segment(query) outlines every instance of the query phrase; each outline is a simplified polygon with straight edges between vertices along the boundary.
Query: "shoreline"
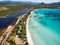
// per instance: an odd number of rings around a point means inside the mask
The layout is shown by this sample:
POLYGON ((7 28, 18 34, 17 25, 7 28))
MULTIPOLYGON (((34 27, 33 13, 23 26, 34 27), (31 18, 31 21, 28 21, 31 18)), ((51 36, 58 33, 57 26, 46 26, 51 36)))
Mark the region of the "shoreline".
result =
MULTIPOLYGON (((26 32, 27 40, 29 45, 34 45, 33 42, 33 40, 32 40, 30 32, 28 28, 28 22, 31 15, 31 14, 30 14, 27 19, 26 24, 26 32)), ((32 13, 32 11, 30 12, 32 13)))

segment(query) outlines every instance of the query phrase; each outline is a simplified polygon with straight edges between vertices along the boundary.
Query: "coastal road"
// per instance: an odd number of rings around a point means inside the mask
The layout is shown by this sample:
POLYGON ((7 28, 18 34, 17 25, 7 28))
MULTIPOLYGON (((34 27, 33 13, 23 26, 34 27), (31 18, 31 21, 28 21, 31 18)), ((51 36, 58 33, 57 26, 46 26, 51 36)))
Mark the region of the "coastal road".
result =
MULTIPOLYGON (((11 24, 7 29, 0 37, 0 44, 2 45, 2 44, 6 38, 7 38, 11 31, 12 30, 13 30, 15 26, 11 26, 11 24)), ((15 18, 23 15, 27 13, 31 10, 33 9, 31 8, 29 9, 27 8, 25 9, 20 12, 18 12, 14 14, 12 14, 6 17, 7 18, 15 18)), ((5 25, 6 25, 6 24, 5 23, 5 25)))
POLYGON ((9 26, 11 22, 18 19, 16 18, 20 16, 21 16, 27 13, 31 10, 33 9, 31 8, 28 8, 24 9, 20 11, 13 14, 11 14, 7 16, 4 18, 0 18, 0 28, 7 27, 8 27, 8 24, 9 26))

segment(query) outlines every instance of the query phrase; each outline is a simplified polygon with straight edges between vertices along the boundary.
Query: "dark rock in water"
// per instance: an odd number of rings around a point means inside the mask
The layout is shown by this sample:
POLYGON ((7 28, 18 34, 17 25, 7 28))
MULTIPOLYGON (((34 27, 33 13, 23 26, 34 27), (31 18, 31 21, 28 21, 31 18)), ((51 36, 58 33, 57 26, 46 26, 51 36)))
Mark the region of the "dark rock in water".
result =
POLYGON ((44 17, 37 17, 37 20, 39 20, 43 18, 44 17))
POLYGON ((60 21, 60 18, 56 19, 59 21, 60 21))
POLYGON ((56 20, 58 19, 54 19, 52 20, 56 20))
POLYGON ((47 25, 47 23, 45 21, 41 20, 37 22, 40 23, 43 25, 47 25))
POLYGON ((37 13, 39 12, 35 11, 36 14, 39 14, 37 13))
POLYGON ((48 12, 50 13, 45 13, 45 16, 48 17, 60 17, 60 13, 52 12, 48 12))
POLYGON ((40 19, 41 18, 37 15, 33 17, 36 19, 40 19))
POLYGON ((60 18, 55 18, 57 19, 53 19, 53 20, 60 21, 60 18))
POLYGON ((39 17, 37 15, 33 17, 39 17))

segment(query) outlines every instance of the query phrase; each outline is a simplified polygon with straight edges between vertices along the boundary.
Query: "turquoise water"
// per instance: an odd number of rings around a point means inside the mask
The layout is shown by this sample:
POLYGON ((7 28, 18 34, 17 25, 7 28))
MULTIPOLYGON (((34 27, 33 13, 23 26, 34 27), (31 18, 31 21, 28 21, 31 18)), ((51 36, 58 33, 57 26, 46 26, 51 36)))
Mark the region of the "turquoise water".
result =
POLYGON ((29 20, 28 25, 29 30, 32 37, 32 38, 34 45, 60 45, 60 9, 37 9, 33 11, 32 11, 31 15, 32 15, 29 20))

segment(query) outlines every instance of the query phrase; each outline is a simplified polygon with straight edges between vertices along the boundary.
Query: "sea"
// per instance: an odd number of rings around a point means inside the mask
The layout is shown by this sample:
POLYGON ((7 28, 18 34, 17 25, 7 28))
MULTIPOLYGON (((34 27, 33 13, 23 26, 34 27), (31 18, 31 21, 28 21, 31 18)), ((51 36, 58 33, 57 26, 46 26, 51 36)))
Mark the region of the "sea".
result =
POLYGON ((28 22, 28 26, 31 36, 31 37, 33 41, 34 45, 60 45, 60 9, 48 9, 44 8, 46 9, 36 9, 31 12, 31 15, 28 22))

